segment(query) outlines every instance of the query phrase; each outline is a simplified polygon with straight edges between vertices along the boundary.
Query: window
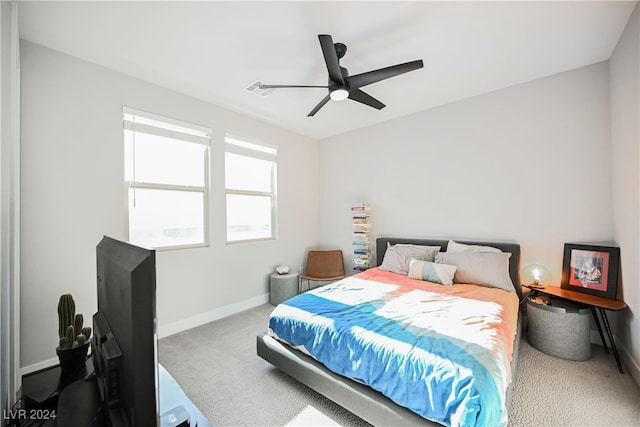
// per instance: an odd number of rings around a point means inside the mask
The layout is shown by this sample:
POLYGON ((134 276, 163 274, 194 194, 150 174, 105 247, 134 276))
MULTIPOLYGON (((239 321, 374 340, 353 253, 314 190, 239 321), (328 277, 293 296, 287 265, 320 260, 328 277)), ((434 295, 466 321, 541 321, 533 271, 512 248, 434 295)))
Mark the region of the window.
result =
POLYGON ((226 137, 225 170, 227 242, 234 242, 271 239, 275 239, 276 197, 276 158, 277 150, 271 147, 250 143, 233 138, 226 137))
POLYGON ((124 107, 125 181, 127 187, 128 239, 131 243, 158 249, 172 249, 208 245, 208 151, 211 131, 202 127, 130 109, 124 107))

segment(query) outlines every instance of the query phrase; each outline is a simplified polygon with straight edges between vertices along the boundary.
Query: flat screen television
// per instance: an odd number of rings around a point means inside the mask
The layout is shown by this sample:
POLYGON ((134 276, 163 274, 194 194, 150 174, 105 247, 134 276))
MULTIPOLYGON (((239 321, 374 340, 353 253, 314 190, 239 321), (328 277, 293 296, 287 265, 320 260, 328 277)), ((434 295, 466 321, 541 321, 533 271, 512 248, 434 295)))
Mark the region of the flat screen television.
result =
POLYGON ((92 350, 94 367, 102 404, 101 410, 112 427, 129 426, 159 426, 157 337, 156 314, 156 279, 155 250, 139 247, 105 236, 97 246, 97 300, 98 310, 93 318, 94 332, 92 340, 92 350))

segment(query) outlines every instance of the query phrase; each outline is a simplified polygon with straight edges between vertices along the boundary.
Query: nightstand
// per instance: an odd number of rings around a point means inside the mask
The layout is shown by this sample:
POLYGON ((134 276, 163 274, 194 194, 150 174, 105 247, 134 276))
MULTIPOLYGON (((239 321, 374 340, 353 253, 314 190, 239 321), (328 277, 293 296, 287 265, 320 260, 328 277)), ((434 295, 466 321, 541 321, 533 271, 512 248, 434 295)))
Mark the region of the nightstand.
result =
POLYGON ((293 273, 283 274, 273 273, 270 277, 270 301, 272 305, 277 305, 284 301, 297 295, 299 290, 298 285, 298 273, 293 273))
POLYGON ((527 334, 529 342, 533 347, 549 355, 564 359, 580 361, 591 359, 590 326, 590 311, 588 307, 565 300, 555 299, 545 295, 537 295, 533 293, 527 297, 527 306, 526 310, 528 319, 527 334))

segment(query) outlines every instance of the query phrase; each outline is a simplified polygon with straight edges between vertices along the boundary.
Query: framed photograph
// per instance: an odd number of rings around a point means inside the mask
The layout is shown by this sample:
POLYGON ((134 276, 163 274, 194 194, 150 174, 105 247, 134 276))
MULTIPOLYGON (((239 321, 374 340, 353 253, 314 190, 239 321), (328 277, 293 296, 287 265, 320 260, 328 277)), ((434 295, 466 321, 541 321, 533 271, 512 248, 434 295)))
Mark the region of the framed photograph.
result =
POLYGON ((606 246, 565 243, 564 248, 563 266, 561 288, 612 299, 616 299, 620 248, 613 246, 606 246))

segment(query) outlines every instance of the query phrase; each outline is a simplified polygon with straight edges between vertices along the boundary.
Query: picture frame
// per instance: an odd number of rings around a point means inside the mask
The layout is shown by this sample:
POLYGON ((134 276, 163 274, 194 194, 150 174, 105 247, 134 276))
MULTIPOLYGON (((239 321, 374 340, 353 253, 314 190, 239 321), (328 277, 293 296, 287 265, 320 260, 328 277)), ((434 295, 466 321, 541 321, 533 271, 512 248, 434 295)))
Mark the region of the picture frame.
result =
POLYGON ((561 288, 616 300, 620 250, 618 246, 565 243, 564 251, 561 288))

